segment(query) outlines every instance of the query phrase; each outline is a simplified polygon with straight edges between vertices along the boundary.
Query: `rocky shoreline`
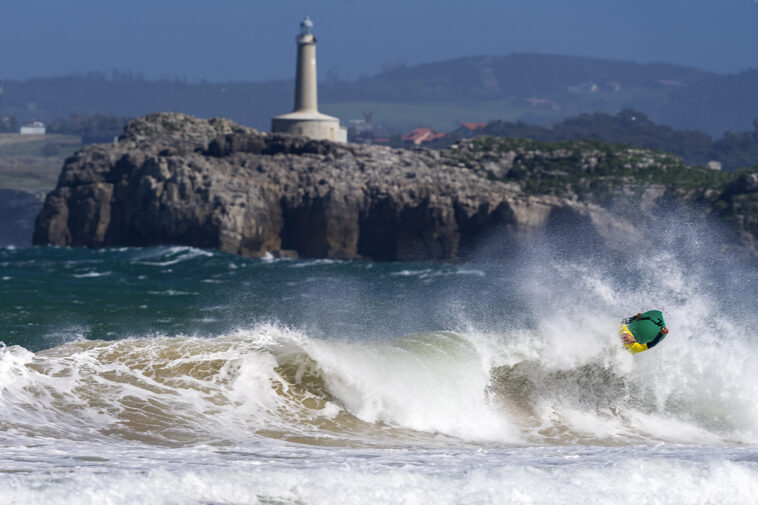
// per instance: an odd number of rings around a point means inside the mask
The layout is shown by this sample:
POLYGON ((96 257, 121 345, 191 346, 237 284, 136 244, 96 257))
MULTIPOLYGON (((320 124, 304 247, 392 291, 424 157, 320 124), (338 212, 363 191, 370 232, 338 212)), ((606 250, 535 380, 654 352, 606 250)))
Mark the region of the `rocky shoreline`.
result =
POLYGON ((115 144, 88 146, 66 161, 56 189, 49 194, 36 222, 33 243, 94 247, 178 244, 217 249, 250 257, 275 256, 348 259, 458 261, 472 256, 482 242, 497 233, 503 249, 517 249, 537 237, 553 237, 560 241, 573 241, 578 248, 620 250, 623 236, 644 240, 645 230, 638 217, 670 202, 697 203, 705 214, 719 215, 734 222, 742 244, 753 248, 758 230, 750 176, 742 182, 726 178, 708 182, 707 170, 687 167, 676 157, 645 150, 586 144, 503 143, 502 139, 470 139, 443 151, 393 149, 379 146, 333 143, 251 130, 224 119, 203 120, 176 113, 160 113, 133 120, 115 144), (632 195, 636 203, 625 211, 610 210, 609 201, 632 195), (644 179, 653 169, 672 177, 654 184, 644 179), (682 184, 682 173, 704 178, 706 184, 682 184))

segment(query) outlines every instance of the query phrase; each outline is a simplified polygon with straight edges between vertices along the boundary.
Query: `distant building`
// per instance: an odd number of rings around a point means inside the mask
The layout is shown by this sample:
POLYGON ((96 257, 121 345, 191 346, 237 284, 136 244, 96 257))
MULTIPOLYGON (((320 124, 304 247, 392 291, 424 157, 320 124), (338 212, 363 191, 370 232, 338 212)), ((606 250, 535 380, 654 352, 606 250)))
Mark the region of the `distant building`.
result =
POLYGON ((444 136, 446 133, 439 133, 430 128, 417 128, 412 131, 402 136, 402 142, 409 142, 415 145, 419 145, 425 142, 431 141, 444 136))
POLYGON ((486 127, 486 123, 477 123, 465 122, 461 122, 461 126, 472 132, 475 132, 479 130, 483 129, 486 127))
POLYGON ((316 49, 316 39, 313 33, 313 22, 307 17, 300 23, 300 33, 297 38, 297 59, 295 93, 295 104, 293 112, 272 118, 272 132, 284 132, 319 140, 329 140, 337 142, 347 142, 347 129, 341 126, 338 118, 323 114, 318 111, 317 96, 316 49))
POLYGON ((712 160, 707 163, 707 168, 714 170, 718 170, 718 171, 722 170, 723 166, 722 162, 714 160, 712 160))
POLYGON ((45 135, 46 129, 44 123, 37 121, 21 126, 20 130, 20 134, 25 135, 45 135))

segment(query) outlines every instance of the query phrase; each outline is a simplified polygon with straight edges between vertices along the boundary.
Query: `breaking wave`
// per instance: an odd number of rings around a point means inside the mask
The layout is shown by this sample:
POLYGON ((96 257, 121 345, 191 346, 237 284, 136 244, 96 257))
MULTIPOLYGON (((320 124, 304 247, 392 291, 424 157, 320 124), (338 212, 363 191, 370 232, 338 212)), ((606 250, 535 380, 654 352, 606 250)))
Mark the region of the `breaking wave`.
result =
POLYGON ((327 341, 274 324, 262 324, 250 329, 215 338, 178 337, 72 342, 34 354, 17 345, 0 349, 0 436, 83 438, 114 437, 163 445, 234 442, 261 436, 321 445, 490 443, 507 444, 624 444, 663 441, 691 443, 755 443, 758 438, 758 389, 749 372, 757 357, 754 348, 739 342, 701 352, 702 343, 695 338, 634 357, 619 349, 612 336, 590 353, 580 346, 562 348, 538 333, 515 335, 445 332, 417 334, 376 342, 327 341))
POLYGON ((758 277, 754 268, 729 261, 711 236, 665 233, 675 240, 642 251, 637 260, 567 257, 548 248, 537 249, 510 265, 482 262, 468 265, 392 264, 312 260, 250 259, 188 248, 86 250, 58 248, 0 250, 0 341, 0 409, 0 503, 162 503, 166 504, 233 503, 752 503, 758 490, 758 382, 755 375, 758 277), (619 319, 649 308, 663 309, 671 333, 653 350, 631 356, 618 344, 619 319))

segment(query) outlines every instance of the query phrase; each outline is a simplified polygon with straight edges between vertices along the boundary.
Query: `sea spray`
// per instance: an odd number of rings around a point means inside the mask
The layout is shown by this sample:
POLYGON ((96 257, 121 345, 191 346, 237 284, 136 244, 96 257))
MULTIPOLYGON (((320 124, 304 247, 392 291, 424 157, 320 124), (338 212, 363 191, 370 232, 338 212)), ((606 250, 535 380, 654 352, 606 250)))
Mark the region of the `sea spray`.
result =
POLYGON ((434 501, 440 503, 566 502, 607 503, 752 503, 758 480, 758 424, 753 303, 757 290, 755 269, 715 254, 705 241, 692 241, 704 258, 664 246, 625 263, 533 252, 515 262, 453 265, 247 259, 187 248, 81 250, 56 248, 0 250, 0 339, 7 345, 0 350, 0 503, 301 503, 434 501), (672 332, 653 350, 632 356, 618 344, 618 320, 651 307, 663 309, 672 332))

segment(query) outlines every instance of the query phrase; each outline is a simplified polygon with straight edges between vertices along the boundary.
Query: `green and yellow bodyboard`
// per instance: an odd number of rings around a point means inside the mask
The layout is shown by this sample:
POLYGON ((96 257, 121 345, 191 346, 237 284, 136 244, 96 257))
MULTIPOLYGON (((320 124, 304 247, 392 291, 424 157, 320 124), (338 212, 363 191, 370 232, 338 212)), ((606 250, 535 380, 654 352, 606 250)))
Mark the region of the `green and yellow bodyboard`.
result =
POLYGON ((641 318, 628 323, 627 327, 633 335, 638 343, 643 344, 647 344, 657 337, 662 328, 666 326, 662 312, 658 310, 652 310, 643 313, 641 318))

